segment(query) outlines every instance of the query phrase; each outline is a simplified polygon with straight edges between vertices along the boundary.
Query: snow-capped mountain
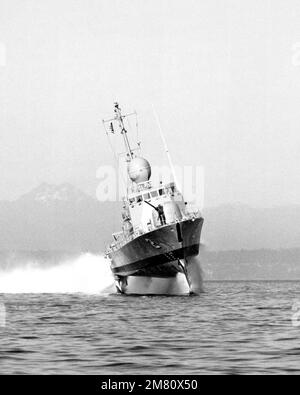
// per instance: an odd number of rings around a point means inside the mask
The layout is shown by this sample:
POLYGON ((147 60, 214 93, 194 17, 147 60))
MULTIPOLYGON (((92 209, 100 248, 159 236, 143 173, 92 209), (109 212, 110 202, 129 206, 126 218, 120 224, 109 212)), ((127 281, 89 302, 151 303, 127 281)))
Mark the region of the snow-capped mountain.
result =
POLYGON ((55 185, 43 183, 28 193, 21 196, 21 200, 33 201, 45 203, 56 202, 78 202, 87 200, 93 198, 81 192, 82 191, 68 183, 64 183, 59 185, 55 185))

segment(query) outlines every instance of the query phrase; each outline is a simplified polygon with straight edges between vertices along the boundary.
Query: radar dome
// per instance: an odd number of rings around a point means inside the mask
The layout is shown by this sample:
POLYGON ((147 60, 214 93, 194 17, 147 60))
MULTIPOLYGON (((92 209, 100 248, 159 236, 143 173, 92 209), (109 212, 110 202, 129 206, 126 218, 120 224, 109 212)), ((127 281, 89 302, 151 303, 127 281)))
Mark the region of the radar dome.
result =
POLYGON ((148 161, 145 159, 141 157, 137 157, 132 159, 128 166, 128 174, 131 180, 136 183, 140 183, 145 182, 149 180, 151 176, 151 167, 148 161))

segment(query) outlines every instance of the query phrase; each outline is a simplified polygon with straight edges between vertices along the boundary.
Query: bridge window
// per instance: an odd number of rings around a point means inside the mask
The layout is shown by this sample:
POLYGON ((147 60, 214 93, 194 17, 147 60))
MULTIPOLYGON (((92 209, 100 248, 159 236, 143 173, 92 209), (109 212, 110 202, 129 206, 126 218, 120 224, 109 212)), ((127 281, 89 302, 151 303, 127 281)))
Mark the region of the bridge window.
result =
POLYGON ((152 191, 151 194, 152 197, 157 197, 158 196, 158 192, 156 191, 152 191))
POLYGON ((130 197, 129 202, 131 205, 135 203, 135 198, 131 198, 130 197))
POLYGON ((143 195, 144 199, 145 200, 150 200, 150 194, 148 193, 146 193, 143 195))
POLYGON ((163 189, 159 189, 158 191, 160 196, 164 195, 165 194, 165 190, 163 189))
POLYGON ((139 203, 143 201, 143 199, 142 195, 141 195, 137 196, 136 200, 137 198, 137 203, 139 203))

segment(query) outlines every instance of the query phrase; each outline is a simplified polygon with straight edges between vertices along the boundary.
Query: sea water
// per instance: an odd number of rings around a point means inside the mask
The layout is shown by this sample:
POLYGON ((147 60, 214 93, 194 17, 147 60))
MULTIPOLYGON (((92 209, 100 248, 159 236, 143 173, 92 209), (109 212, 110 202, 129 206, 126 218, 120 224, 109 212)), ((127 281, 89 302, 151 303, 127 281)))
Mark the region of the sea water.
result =
POLYGON ((112 284, 112 278, 106 261, 100 256, 85 254, 74 258, 66 259, 58 264, 42 266, 27 259, 26 263, 0 269, 0 373, 20 374, 211 374, 300 373, 300 282, 204 282, 204 292, 199 296, 182 296, 178 297, 156 296, 138 297, 117 295, 112 284))

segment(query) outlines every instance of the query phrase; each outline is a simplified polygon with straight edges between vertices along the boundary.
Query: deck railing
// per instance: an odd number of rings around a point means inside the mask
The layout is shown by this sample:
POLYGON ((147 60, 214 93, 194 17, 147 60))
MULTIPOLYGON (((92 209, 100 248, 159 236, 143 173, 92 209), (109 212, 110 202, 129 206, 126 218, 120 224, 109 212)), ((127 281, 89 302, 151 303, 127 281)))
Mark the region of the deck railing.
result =
POLYGON ((120 239, 113 243, 108 247, 106 251, 106 255, 109 255, 110 253, 118 250, 131 241, 142 235, 154 230, 157 229, 176 223, 184 221, 194 219, 202 217, 201 216, 200 210, 196 209, 192 210, 194 211, 190 211, 183 215, 182 219, 166 223, 166 225, 153 226, 146 231, 139 227, 135 229, 133 233, 129 235, 125 236, 125 235, 121 236, 120 239))

